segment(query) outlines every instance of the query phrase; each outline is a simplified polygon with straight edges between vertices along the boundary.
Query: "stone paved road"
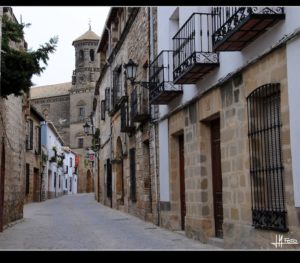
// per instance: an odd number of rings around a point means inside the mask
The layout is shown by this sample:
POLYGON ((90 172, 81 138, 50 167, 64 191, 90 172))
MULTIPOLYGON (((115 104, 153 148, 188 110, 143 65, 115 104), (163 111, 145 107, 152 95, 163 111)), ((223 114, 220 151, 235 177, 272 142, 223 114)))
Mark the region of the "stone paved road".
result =
POLYGON ((218 248, 198 242, 188 238, 181 234, 160 228, 155 225, 143 221, 126 213, 120 212, 104 206, 98 203, 94 199, 94 194, 80 194, 71 196, 65 196, 40 203, 32 203, 24 206, 24 219, 20 222, 6 229, 0 235, 0 249, 9 250, 27 249, 36 250, 110 250, 209 250, 218 248))

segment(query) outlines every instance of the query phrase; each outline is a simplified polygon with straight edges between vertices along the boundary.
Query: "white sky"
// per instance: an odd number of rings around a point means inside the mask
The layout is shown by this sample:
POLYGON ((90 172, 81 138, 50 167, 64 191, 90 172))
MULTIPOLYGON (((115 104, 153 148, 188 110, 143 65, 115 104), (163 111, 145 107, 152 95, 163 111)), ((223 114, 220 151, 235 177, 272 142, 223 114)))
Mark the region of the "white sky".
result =
POLYGON ((42 44, 48 42, 51 37, 58 35, 59 38, 57 48, 55 52, 49 55, 48 65, 40 77, 33 75, 32 82, 37 86, 46 85, 67 82, 71 82, 72 73, 75 68, 75 50, 72 44, 73 41, 88 30, 89 18, 91 21, 91 25, 92 29, 97 35, 101 36, 110 7, 100 6, 92 6, 86 7, 82 6, 78 7, 67 6, 55 7, 39 7, 29 6, 23 7, 19 6, 17 7, 13 7, 13 12, 20 23, 20 15, 22 15, 22 23, 31 23, 31 26, 24 29, 25 33, 25 39, 28 44, 28 48, 31 48, 35 50, 42 44))

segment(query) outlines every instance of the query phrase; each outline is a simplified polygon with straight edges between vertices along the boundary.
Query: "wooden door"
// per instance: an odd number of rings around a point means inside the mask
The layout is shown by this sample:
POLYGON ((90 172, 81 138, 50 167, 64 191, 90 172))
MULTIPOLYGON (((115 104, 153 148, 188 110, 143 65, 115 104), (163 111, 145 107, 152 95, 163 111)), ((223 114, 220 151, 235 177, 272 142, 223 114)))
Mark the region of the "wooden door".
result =
POLYGON ((40 200, 40 182, 39 169, 35 168, 34 167, 33 182, 33 201, 35 202, 39 202, 40 200))
POLYGON ((185 228, 185 221, 186 211, 185 192, 185 183, 184 164, 184 139, 183 135, 181 135, 178 137, 179 145, 179 163, 180 181, 180 198, 181 216, 181 229, 184 230, 185 228))
POLYGON ((4 197, 4 191, 5 173, 5 146, 3 141, 2 143, 1 159, 0 176, 0 232, 4 231, 3 230, 3 215, 4 197))
POLYGON ((223 212, 222 189, 222 181, 221 164, 220 141, 220 119, 217 119, 211 122, 211 147, 212 167, 213 187, 214 211, 215 229, 215 233, 216 237, 223 238, 223 231, 222 227, 223 221, 223 212))

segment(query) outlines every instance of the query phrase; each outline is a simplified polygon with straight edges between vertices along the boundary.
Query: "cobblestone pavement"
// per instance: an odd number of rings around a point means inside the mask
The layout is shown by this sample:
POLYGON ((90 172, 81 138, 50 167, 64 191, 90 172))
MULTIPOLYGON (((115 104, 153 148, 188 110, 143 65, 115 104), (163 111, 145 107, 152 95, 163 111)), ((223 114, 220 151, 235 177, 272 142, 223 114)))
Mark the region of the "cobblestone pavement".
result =
POLYGON ((123 212, 117 211, 97 203, 94 199, 94 194, 77 194, 79 195, 65 196, 39 203, 33 203, 25 205, 24 212, 24 219, 20 222, 12 226, 5 229, 0 235, 0 249, 9 250, 27 249, 36 250, 126 250, 206 250, 219 249, 213 246, 201 243, 188 238, 182 234, 163 229, 123 212))

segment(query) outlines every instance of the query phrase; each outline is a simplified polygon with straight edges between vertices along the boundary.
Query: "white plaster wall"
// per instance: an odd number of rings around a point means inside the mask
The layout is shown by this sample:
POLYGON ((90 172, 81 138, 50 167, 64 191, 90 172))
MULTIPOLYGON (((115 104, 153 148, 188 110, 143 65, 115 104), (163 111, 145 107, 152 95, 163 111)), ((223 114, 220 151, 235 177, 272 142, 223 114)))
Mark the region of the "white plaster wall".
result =
MULTIPOLYGON (((254 41, 240 52, 237 51, 233 52, 219 52, 219 58, 220 66, 210 73, 206 75, 194 85, 183 85, 183 95, 175 100, 176 103, 170 101, 169 105, 164 105, 160 106, 160 117, 164 116, 167 112, 191 99, 199 93, 200 89, 207 88, 216 84, 218 80, 223 78, 230 73, 247 64, 251 60, 264 52, 277 42, 286 34, 294 32, 300 25, 300 21, 299 17, 300 11, 300 7, 285 7, 286 18, 278 23, 267 32, 254 41)), ((168 49, 173 49, 171 38, 175 35, 172 31, 172 22, 170 19, 177 7, 158 7, 158 54, 161 50, 168 49)), ((183 25, 193 12, 210 12, 210 7, 179 7, 179 28, 183 25)))
POLYGON ((292 166, 293 182, 294 190, 295 206, 300 208, 300 105, 299 100, 300 96, 299 81, 299 72, 300 50, 300 38, 298 37, 287 44, 287 55, 288 89, 289 108, 290 120, 290 129, 292 161, 292 166))
POLYGON ((169 188, 169 155, 168 134, 168 120, 165 120, 159 123, 159 141, 160 145, 159 150, 159 160, 160 166, 159 165, 160 194, 160 201, 170 201, 169 188))

